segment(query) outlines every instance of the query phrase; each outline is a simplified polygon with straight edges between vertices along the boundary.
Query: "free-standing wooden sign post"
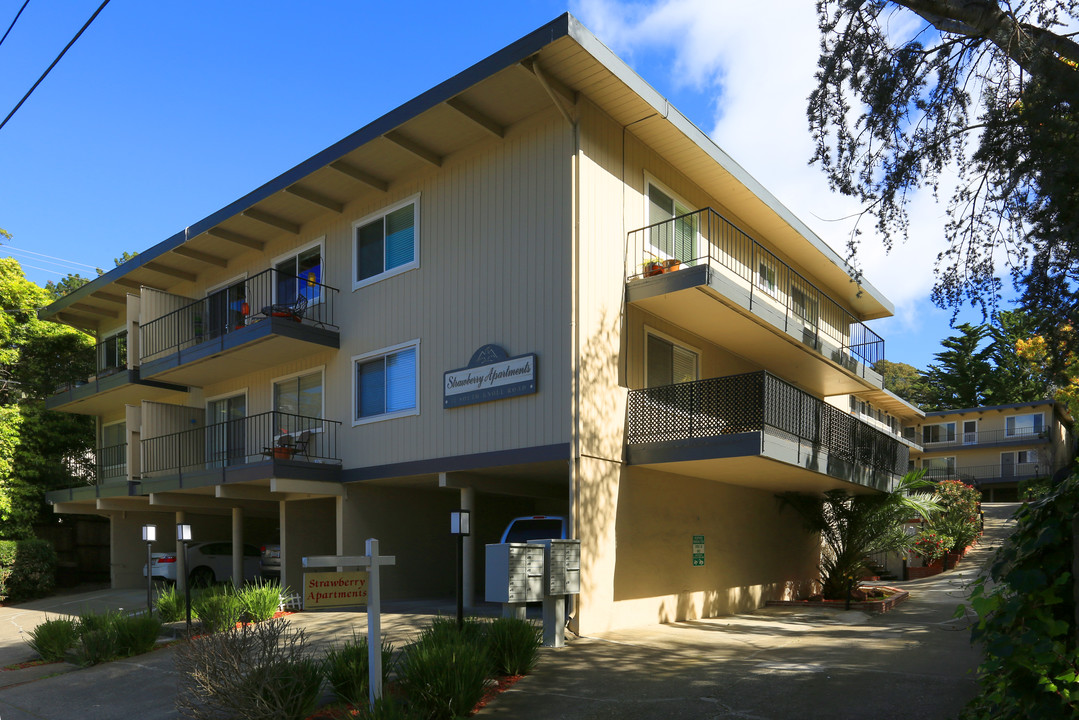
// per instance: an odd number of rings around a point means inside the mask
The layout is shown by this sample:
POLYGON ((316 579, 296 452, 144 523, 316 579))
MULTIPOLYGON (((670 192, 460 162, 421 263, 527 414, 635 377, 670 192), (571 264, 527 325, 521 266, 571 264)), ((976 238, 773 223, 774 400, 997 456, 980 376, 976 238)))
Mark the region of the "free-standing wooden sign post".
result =
MULTIPOLYGON (((379 556, 378 539, 366 539, 365 556, 314 556, 302 558, 303 568, 327 568, 366 567, 368 571, 366 600, 368 625, 368 642, 370 675, 369 690, 369 701, 372 707, 377 699, 382 695, 381 620, 380 593, 380 566, 395 566, 395 556, 379 556)), ((317 573, 332 576, 346 573, 317 573)), ((307 593, 305 588, 305 607, 307 593)))

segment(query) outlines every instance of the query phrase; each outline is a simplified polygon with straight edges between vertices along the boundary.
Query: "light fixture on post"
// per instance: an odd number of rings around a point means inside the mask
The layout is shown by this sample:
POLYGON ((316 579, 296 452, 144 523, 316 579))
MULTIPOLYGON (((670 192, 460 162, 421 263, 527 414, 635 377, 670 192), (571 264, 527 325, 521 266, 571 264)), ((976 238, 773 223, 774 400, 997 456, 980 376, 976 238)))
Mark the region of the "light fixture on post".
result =
POLYGON ((184 559, 183 570, 185 575, 184 579, 186 616, 186 623, 187 637, 191 638, 191 602, 189 564, 188 545, 192 539, 191 525, 187 524, 177 524, 177 541, 183 544, 184 559))
POLYGON ((457 537, 457 563, 456 596, 457 625, 459 629, 463 627, 463 545, 464 537, 470 535, 470 512, 466 510, 451 511, 451 527, 450 532, 457 537))
POLYGON ((152 543, 156 541, 156 524, 147 524, 142 526, 142 540, 146 542, 147 556, 146 568, 147 582, 147 604, 148 614, 152 616, 153 606, 152 546, 152 543))

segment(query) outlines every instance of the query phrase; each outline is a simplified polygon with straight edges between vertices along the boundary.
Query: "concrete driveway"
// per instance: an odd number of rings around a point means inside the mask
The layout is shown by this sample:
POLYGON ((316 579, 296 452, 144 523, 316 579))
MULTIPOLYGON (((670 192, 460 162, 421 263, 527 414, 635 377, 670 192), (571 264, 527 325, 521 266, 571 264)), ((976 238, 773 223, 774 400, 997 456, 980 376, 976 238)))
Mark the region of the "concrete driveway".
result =
MULTIPOLYGON (((973 672, 981 656, 969 643, 969 617, 953 618, 969 583, 1009 530, 1014 504, 986 505, 987 531, 982 543, 954 570, 932 578, 897 584, 911 590, 912 598, 888 614, 872 616, 859 612, 770 608, 744 615, 632 629, 585 638, 568 637, 565 649, 544 649, 538 669, 483 709, 479 717, 537 720, 578 720, 655 718, 844 719, 905 716, 931 720, 953 718, 977 689, 973 672)), ((171 720, 179 717, 174 708, 176 681, 171 648, 141 656, 0 689, 0 716, 5 720, 68 720, 74 709, 83 720, 129 717, 144 720, 171 720)), ((32 627, 34 613, 75 612, 94 603, 134 609, 145 604, 145 591, 100 591, 1 609, 0 657, 29 654, 16 629, 32 627)), ((364 613, 297 613, 290 620, 306 630, 315 650, 366 632, 364 613)), ((431 615, 430 605, 395 605, 382 619, 387 639, 399 646, 408 642, 431 615)), ((437 609, 452 615, 452 604, 437 609)))

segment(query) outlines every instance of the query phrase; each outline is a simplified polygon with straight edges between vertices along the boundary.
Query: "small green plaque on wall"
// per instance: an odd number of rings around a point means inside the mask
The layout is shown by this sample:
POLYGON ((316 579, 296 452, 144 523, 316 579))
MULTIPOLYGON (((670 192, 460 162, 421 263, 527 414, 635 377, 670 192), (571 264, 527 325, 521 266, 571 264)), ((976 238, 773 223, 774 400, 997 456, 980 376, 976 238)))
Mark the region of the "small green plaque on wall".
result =
POLYGON ((705 540, 703 535, 694 535, 692 538, 692 565, 696 567, 705 566, 705 548, 704 544, 705 540))

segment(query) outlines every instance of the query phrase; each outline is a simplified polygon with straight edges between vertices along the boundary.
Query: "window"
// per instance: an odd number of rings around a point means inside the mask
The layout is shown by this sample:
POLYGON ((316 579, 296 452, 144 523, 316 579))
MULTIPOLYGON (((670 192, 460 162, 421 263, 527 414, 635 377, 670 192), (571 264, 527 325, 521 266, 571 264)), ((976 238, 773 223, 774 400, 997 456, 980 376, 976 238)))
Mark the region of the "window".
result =
POLYGON ((306 248, 295 254, 280 259, 273 264, 276 271, 274 281, 275 303, 292 303, 302 297, 306 299, 308 306, 321 301, 321 289, 323 281, 322 247, 320 241, 314 245, 306 248))
POLYGON ((418 196, 409 200, 353 223, 355 264, 353 281, 354 289, 418 266, 418 196))
POLYGON ((912 426, 907 426, 903 428, 903 437, 913 442, 915 438, 915 428, 912 426))
POLYGON ((1041 434, 1043 427, 1043 415, 1039 414, 1013 416, 1005 418, 1005 437, 1011 437, 1029 436, 1041 434))
POLYGON ((759 259, 757 286, 763 291, 774 297, 777 295, 777 279, 776 262, 773 258, 767 257, 759 259))
POLYGON ((212 399, 207 402, 206 423, 206 459, 209 467, 218 467, 236 465, 246 462, 246 442, 247 434, 246 419, 246 392, 237 395, 212 399))
POLYGON ((353 358, 355 368, 354 383, 354 424, 375 420, 418 414, 418 340, 408 344, 353 358))
POLYGON ((118 370, 127 369, 127 342, 128 332, 124 330, 105 339, 98 344, 97 370, 99 374, 118 370))
POLYGON ((794 315, 806 323, 811 326, 815 326, 818 319, 818 302, 811 289, 807 287, 804 288, 792 283, 790 293, 791 309, 794 315))
POLYGON ((952 457, 928 458, 923 461, 923 466, 927 471, 926 476, 931 479, 939 479, 953 477, 956 473, 956 460, 954 456, 952 457))
POLYGON ((965 420, 963 423, 963 444, 976 444, 978 440, 977 420, 965 420))
POLYGON ((1037 472, 1038 455, 1036 450, 1026 450, 1022 451, 1001 453, 1001 477, 1012 477, 1018 474, 1025 475, 1033 474, 1037 472))
POLYGON ((956 424, 952 422, 923 426, 923 444, 939 443, 944 442, 954 442, 956 438, 956 424))
POLYGON ((274 382, 273 387, 274 410, 280 413, 307 418, 320 418, 323 413, 323 375, 322 370, 316 371, 287 378, 274 382))
POLYGON ((648 218, 650 251, 662 259, 676 259, 687 263, 697 258, 697 216, 688 214, 694 211, 687 204, 677 199, 670 193, 649 181, 647 190, 648 200, 648 218))
POLYGON ((104 425, 101 430, 101 446, 98 451, 97 457, 98 475, 100 480, 126 477, 126 422, 120 422, 104 425))
POLYGON ((648 333, 646 337, 646 387, 656 387, 698 380, 698 354, 693 350, 683 347, 653 333, 648 333))

